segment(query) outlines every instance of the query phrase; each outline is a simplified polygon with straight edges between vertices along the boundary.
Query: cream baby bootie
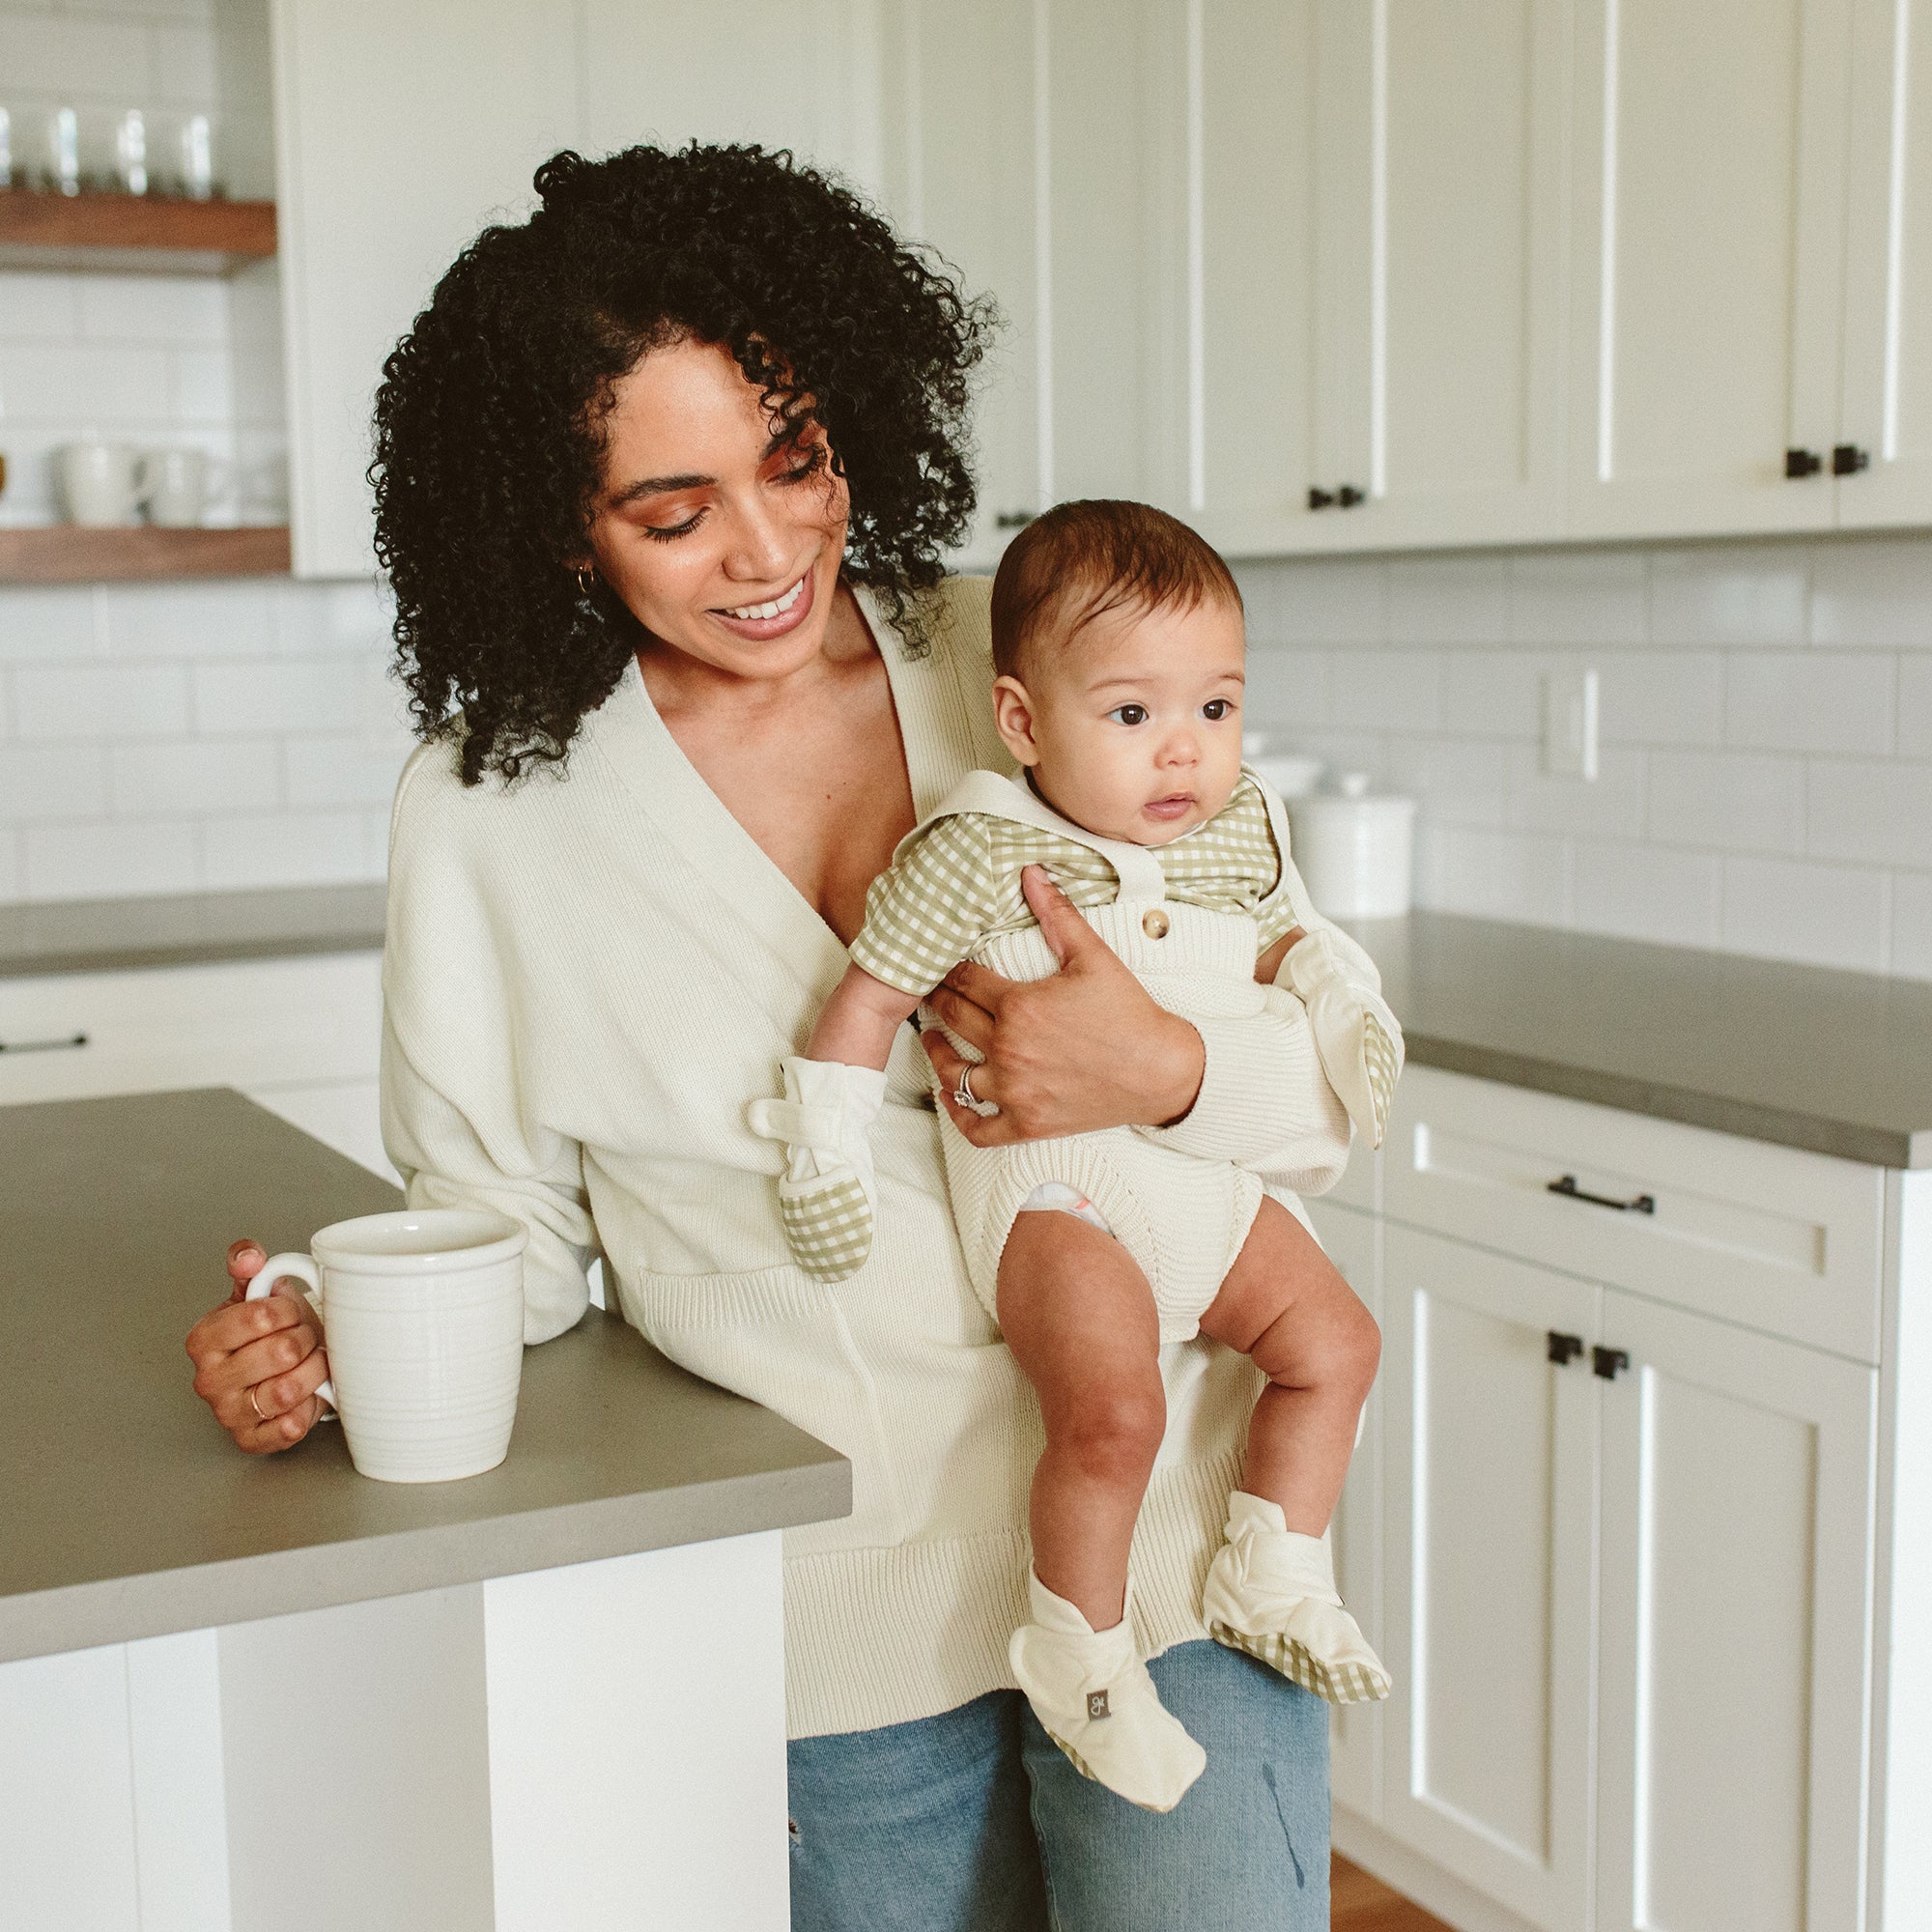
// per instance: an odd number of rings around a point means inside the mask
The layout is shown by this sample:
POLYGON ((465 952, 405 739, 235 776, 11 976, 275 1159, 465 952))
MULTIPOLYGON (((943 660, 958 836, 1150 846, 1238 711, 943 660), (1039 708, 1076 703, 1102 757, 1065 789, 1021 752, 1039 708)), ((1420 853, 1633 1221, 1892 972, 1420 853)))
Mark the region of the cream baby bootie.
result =
POLYGON ((1279 1505, 1237 1490, 1231 1494, 1225 1543, 1210 1567, 1204 1592, 1203 1615, 1211 1634, 1222 1643, 1255 1656, 1319 1697, 1337 1705, 1385 1698, 1391 1679, 1336 1593, 1330 1554, 1322 1539, 1288 1530, 1279 1505))
POLYGON ((1129 1614, 1112 1629, 1095 1634, 1078 1607, 1054 1594, 1030 1573, 1029 1583, 1033 1621, 1015 1631, 1009 1649, 1012 1668, 1040 1723, 1077 1771, 1138 1805, 1161 1813, 1172 1809, 1207 1766, 1205 1751, 1162 1704, 1133 1638, 1129 1614))
POLYGON ((873 1238, 875 1183, 868 1130, 884 1104, 886 1073, 867 1067, 789 1056, 781 1063, 785 1097, 753 1101, 746 1116, 753 1134, 785 1144, 786 1168, 778 1184, 781 1224, 794 1259, 803 1270, 821 1282, 836 1283, 853 1274, 867 1259, 873 1238))

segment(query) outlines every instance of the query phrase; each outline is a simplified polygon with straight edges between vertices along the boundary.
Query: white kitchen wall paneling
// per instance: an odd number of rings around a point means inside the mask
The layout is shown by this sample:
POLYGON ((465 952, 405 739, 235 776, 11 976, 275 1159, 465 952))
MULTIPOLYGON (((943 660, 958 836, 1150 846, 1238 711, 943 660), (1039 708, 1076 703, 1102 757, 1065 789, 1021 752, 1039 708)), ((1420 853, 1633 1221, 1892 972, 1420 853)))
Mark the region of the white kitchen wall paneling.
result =
POLYGON ((1815 527, 1833 521, 1830 453, 1838 437, 1851 0, 1578 0, 1571 254, 1574 287, 1569 394, 1572 534, 1603 536, 1815 527), (1825 469, 1801 482, 1784 477, 1784 453, 1793 445, 1824 455, 1825 469))
MULTIPOLYGON (((424 0, 406 8, 366 0, 271 0, 280 210, 280 258, 289 378, 295 563, 298 575, 317 578, 372 576, 369 415, 383 362, 456 254, 497 210, 516 215, 533 205, 530 179, 537 162, 580 136, 578 36, 549 0, 424 0)), ((757 93, 758 65, 740 62, 749 99, 757 93)))

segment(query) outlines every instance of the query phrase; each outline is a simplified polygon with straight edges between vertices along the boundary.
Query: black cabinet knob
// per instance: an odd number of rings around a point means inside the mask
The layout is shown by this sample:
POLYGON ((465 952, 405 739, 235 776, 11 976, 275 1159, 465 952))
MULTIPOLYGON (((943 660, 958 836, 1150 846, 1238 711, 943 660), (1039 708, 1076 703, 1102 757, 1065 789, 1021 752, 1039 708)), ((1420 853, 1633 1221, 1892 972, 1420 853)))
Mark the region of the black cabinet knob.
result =
POLYGON ((1869 451, 1849 442, 1834 445, 1832 461, 1833 473, 1838 477, 1857 473, 1867 469, 1870 463, 1869 451))
POLYGON ((1026 526, 1034 520, 1034 513, 1022 511, 1011 511, 998 514, 995 519, 996 528, 1006 530, 1017 529, 1026 526))
POLYGON ((1346 509, 1358 506, 1367 500, 1365 493, 1353 486, 1344 484, 1339 490, 1337 499, 1340 506, 1346 509))
POLYGON ((1592 1350, 1593 1374, 1605 1380, 1614 1380, 1618 1374, 1631 1366, 1631 1359, 1627 1350, 1613 1350, 1598 1346, 1592 1350))
POLYGON ((1548 1332, 1547 1350, 1548 1362, 1561 1367, 1583 1353, 1585 1345, 1581 1337, 1552 1330, 1548 1332))
POLYGON ((1815 452, 1802 447, 1790 447, 1785 451, 1784 473, 1787 479, 1802 479, 1815 475, 1823 469, 1823 458, 1815 452))
POLYGON ((1334 493, 1311 486, 1307 496, 1307 506, 1310 511, 1319 511, 1334 505, 1337 500, 1334 493))

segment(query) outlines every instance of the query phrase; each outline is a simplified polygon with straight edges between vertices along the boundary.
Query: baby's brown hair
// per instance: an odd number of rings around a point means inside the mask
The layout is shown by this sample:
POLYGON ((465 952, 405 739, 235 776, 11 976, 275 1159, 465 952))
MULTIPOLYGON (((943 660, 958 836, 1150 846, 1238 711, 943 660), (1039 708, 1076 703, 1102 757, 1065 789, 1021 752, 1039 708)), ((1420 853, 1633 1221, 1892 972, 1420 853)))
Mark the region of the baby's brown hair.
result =
POLYGON ((1183 522, 1149 504, 1117 499, 1086 499, 1062 503, 1028 524, 1009 544, 996 572, 991 600, 992 647, 996 673, 1018 676, 1028 651, 1049 621, 1060 617, 1062 641, 1104 612, 1122 609, 1188 610, 1214 599, 1244 608, 1232 572, 1213 547, 1183 522))

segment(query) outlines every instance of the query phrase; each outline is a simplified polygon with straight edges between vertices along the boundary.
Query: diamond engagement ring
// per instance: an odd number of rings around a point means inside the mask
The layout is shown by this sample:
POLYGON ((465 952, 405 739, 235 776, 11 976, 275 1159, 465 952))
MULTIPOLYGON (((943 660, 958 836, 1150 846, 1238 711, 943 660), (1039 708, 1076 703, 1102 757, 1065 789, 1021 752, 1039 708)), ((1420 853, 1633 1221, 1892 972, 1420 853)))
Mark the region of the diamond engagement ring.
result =
POLYGON ((961 1107, 978 1113, 981 1104, 971 1089, 970 1080, 972 1068, 970 1065, 962 1066, 956 1085, 953 1097, 961 1107))

